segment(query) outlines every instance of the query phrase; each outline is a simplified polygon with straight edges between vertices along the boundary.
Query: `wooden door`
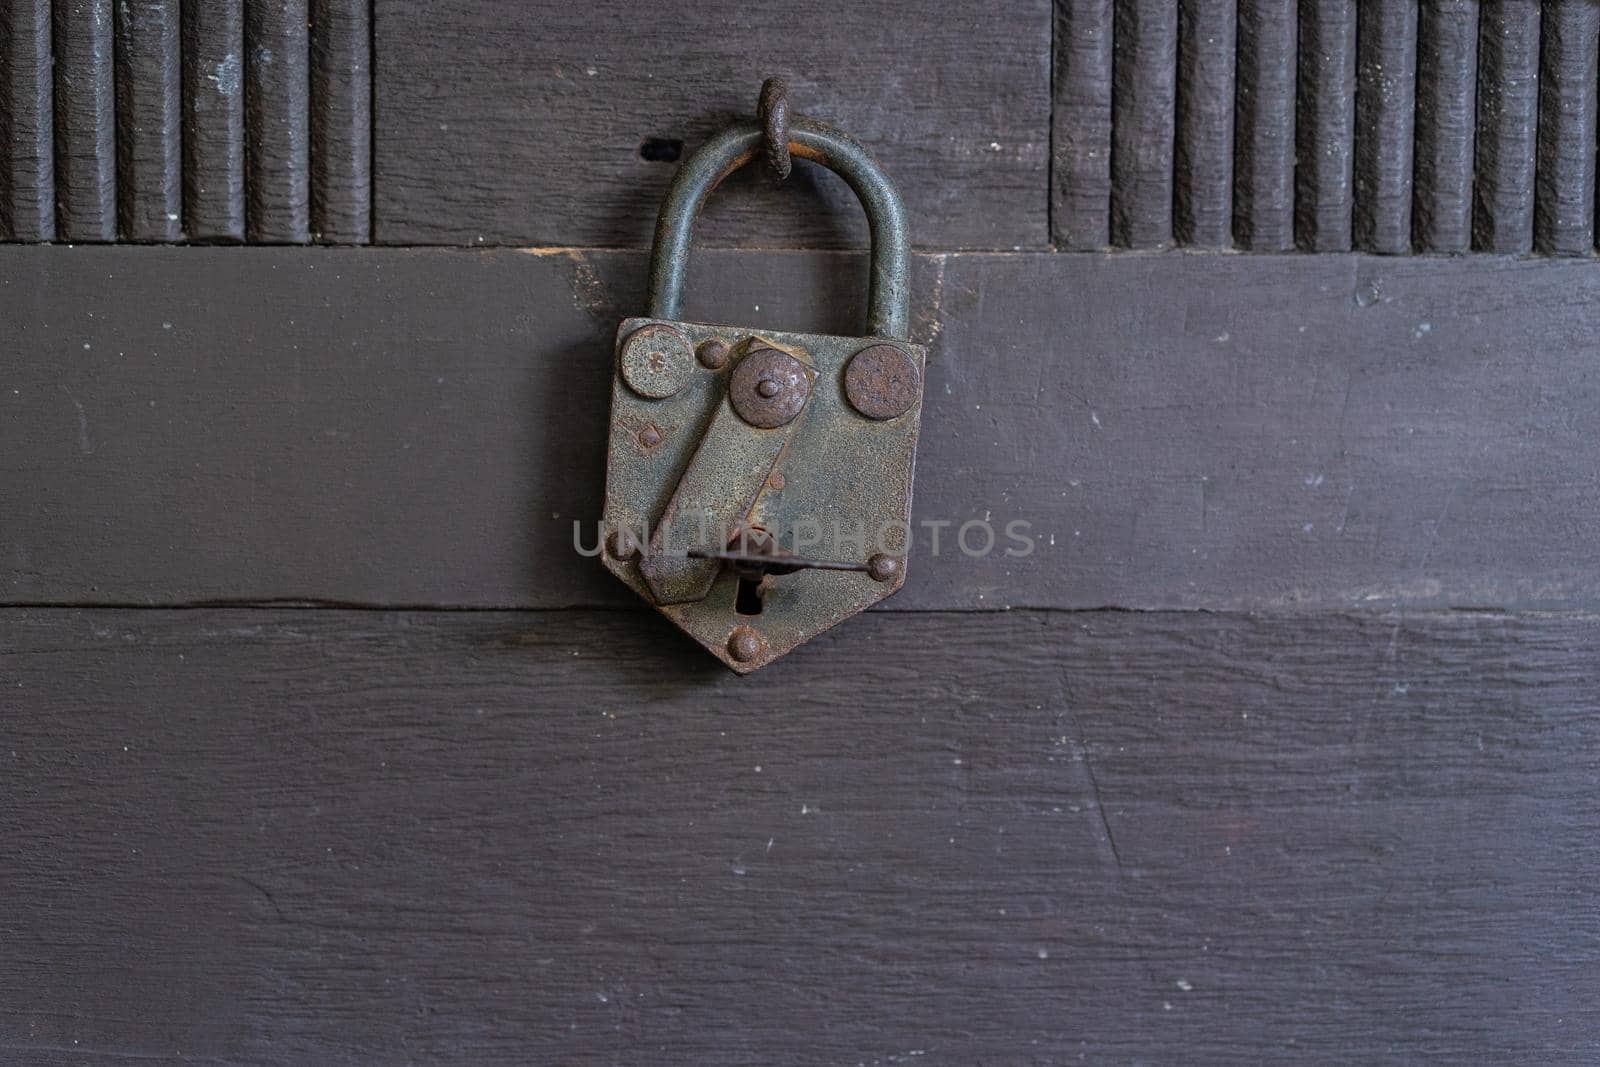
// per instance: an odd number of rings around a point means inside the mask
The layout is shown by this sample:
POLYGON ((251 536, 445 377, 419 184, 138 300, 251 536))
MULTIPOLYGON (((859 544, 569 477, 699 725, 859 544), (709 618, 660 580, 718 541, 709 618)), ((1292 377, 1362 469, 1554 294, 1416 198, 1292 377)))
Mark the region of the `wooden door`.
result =
MULTIPOLYGON (((1600 362, 1594 204, 1600 10, 1586 3, 1024 0, 969 5, 287 0, 13 0, 0 6, 0 531, 0 1061, 22 1062, 725 1064, 1592 1063, 1600 1056, 1600 782, 1600 362), (613 330, 641 307, 653 216, 677 159, 737 115, 771 73, 788 77, 795 109, 834 121, 869 145, 901 188, 914 227, 913 334, 930 347, 909 584, 901 594, 744 680, 717 665, 573 548, 599 517, 613 330)), ((865 226, 844 184, 805 164, 782 187, 754 170, 729 180, 701 220, 687 318, 854 334, 863 316, 865 226)))

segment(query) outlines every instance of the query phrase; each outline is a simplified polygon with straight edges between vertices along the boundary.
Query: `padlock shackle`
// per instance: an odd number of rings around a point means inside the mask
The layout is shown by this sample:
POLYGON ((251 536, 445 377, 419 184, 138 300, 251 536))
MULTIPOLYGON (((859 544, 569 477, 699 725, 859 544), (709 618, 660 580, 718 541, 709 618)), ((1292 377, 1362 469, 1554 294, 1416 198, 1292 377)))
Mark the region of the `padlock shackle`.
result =
MULTIPOLYGON (((909 341, 909 236, 903 204, 887 176, 858 141, 826 124, 797 116, 790 119, 788 144, 791 154, 822 164, 841 176, 859 197, 868 217, 872 250, 867 335, 909 341)), ((667 192, 656 226, 649 280, 649 317, 659 319, 679 319, 693 227, 709 195, 722 180, 764 151, 764 126, 754 122, 739 122, 713 136, 681 165, 667 192)))

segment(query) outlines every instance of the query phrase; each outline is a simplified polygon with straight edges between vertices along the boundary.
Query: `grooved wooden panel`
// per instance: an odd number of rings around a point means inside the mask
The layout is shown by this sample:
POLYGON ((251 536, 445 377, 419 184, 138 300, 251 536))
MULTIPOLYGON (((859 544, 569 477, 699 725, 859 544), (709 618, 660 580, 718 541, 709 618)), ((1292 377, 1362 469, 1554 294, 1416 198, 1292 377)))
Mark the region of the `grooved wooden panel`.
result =
POLYGON ((1440 0, 1419 6, 1413 228, 1414 244, 1422 252, 1466 252, 1472 245, 1474 134, 1476 118, 1477 49, 1480 17, 1479 0, 1440 0))
POLYGON ((1176 95, 1177 117, 1174 163, 1173 236, 1181 244, 1208 248, 1224 248, 1232 246, 1235 123, 1234 112, 1235 57, 1237 18, 1235 0, 1183 0, 1180 4, 1176 95))
POLYGON ((1595 239, 1597 71, 1600 67, 1600 5, 1585 3, 1551 4, 1543 11, 1535 213, 1535 246, 1541 252, 1556 255, 1578 255, 1591 253, 1595 239))
POLYGON ((112 0, 55 0, 53 12, 56 201, 58 238, 69 242, 109 242, 117 238, 115 123, 114 24, 112 0))
POLYGON ((311 225, 313 237, 320 243, 365 244, 371 239, 371 0, 312 0, 311 53, 311 225))
MULTIPOLYGON (((1295 256, 1074 256, 1043 254, 917 256, 911 281, 914 336, 932 344, 916 488, 917 541, 899 608, 1176 607, 1247 610, 1408 607, 1590 609, 1600 604, 1600 382, 1592 359, 1600 276, 1584 261, 1295 256), (1026 522, 1033 551, 1008 556, 1007 523, 1026 522), (996 548, 983 555, 983 521, 996 533, 996 548)), ((222 599, 311 599, 395 605, 496 606, 622 605, 630 596, 593 560, 574 559, 573 524, 599 518, 612 337, 619 319, 642 308, 646 258, 641 252, 412 250, 66 249, 14 246, 0 250, 0 350, 15 353, 0 404, 0 514, 6 515, 4 601, 173 604, 222 599)), ((848 334, 860 328, 866 262, 861 255, 703 250, 695 261, 686 314, 693 319, 848 334)))
POLYGON ((0 1046, 12 1062, 443 1063, 983 1063, 1498 1062, 1587 1065, 1600 1049, 1600 1011, 1587 985, 1600 963, 1600 891, 1596 888, 1600 688, 1582 650, 1600 643, 1594 615, 866 614, 749 680, 736 680, 647 613, 8 611, 0 614, 1 751, 8 861, 0 869, 0 1046))
POLYGON ((1356 5, 1350 0, 1301 0, 1299 12, 1299 63, 1297 97, 1296 235, 1299 246, 1313 252, 1345 251, 1351 247, 1353 219, 1352 181, 1356 90, 1356 5))
MULTIPOLYGON (((870 147, 905 197, 916 243, 938 247, 1044 247, 1048 236, 1051 6, 1049 0, 1011 0, 938 9, 909 0, 776 6, 716 0, 691 4, 600 0, 579 4, 485 4, 475 0, 379 0, 375 7, 377 238, 385 243, 647 245, 673 166, 641 157, 689 151, 734 118, 753 115, 762 78, 782 74, 790 86, 792 111, 832 121, 870 147)), ((700 221, 702 245, 865 245, 866 229, 853 196, 840 180, 806 163, 781 188, 757 168, 730 180, 700 221)))
POLYGON ((1233 234, 1239 247, 1253 251, 1283 252, 1294 248, 1295 91, 1298 23, 1295 0, 1240 0, 1238 11, 1234 144, 1233 234))
POLYGON ((1417 60, 1418 4, 1413 0, 1366 0, 1358 6, 1358 48, 1354 183, 1354 242, 1357 249, 1386 254, 1402 254, 1411 251, 1417 60))
POLYGON ((245 234, 244 0, 209 0, 183 5, 184 99, 184 197, 185 227, 189 238, 201 241, 243 241, 245 234))
POLYGON ((1054 33, 1056 66, 1053 82, 1052 238, 1061 248, 1071 250, 1102 249, 1110 243, 1113 17, 1111 0, 1056 0, 1054 33))
POLYGON ((1169 0, 1115 0, 1113 94, 1111 237, 1114 245, 1132 248, 1162 248, 1171 243, 1173 212, 1173 166, 1177 28, 1176 5, 1169 0))
POLYGON ((310 240, 310 176, 308 0, 251 0, 246 6, 245 96, 247 147, 247 235, 253 243, 304 244, 310 240))
POLYGON ((0 0, 0 241, 51 241, 55 234, 53 111, 51 27, 52 15, 50 0, 0 0))
POLYGON ((178 0, 118 0, 116 17, 117 153, 119 232, 124 240, 171 243, 182 236, 182 176, 180 17, 178 0))
POLYGON ((1481 8, 1474 201, 1474 247, 1485 251, 1520 254, 1532 251, 1539 94, 1540 34, 1540 4, 1489 3, 1481 8))

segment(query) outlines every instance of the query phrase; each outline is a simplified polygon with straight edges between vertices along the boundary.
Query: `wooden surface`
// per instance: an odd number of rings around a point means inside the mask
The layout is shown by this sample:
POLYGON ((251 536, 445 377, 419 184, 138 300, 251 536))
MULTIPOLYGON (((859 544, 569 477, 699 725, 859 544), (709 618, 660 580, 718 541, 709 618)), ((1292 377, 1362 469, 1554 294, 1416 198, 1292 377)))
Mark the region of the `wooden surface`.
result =
MULTIPOLYGON (((1036 248, 1046 246, 1050 128, 1050 0, 1018 0, 949 7, 933 18, 925 5, 905 0, 826 5, 824 9, 739 3, 649 4, 620 0, 575 4, 485 4, 477 0, 379 0, 375 6, 376 152, 374 179, 377 239, 385 243, 646 245, 673 165, 640 157, 647 140, 673 141, 689 150, 734 118, 752 115, 763 77, 784 75, 794 111, 832 121, 871 148, 905 197, 915 242, 937 248, 1036 248)), ((864 245, 866 229, 847 186, 808 163, 781 187, 754 170, 730 181, 711 201, 699 228, 702 245, 864 245)))
POLYGON ((55 232, 52 38, 52 9, 50 0, 3 0, 0 4, 0 23, 6 30, 0 34, 0 73, 0 240, 33 242, 53 239, 55 232))
POLYGON ((0 1048, 11 1062, 858 1064, 1593 1062, 1600 1053, 1600 1011, 1587 988, 1600 954, 1600 893, 1596 887, 1600 705, 1585 649, 1600 643, 1595 616, 868 613, 747 681, 716 668, 663 622, 644 612, 424 613, 187 610, 0 612, 0 689, 14 695, 0 728, 8 860, 0 869, 0 1048))
POLYGON ((57 237, 68 242, 109 242, 117 236, 114 46, 113 0, 56 0, 53 7, 52 39, 54 52, 55 156, 57 237))
POLYGON ((182 175, 180 15, 178 0, 119 0, 116 19, 115 62, 117 93, 117 120, 116 131, 119 234, 125 241, 174 242, 182 236, 182 175))
MULTIPOLYGON (((912 277, 917 337, 932 342, 914 508, 919 520, 948 522, 938 557, 923 527, 899 607, 991 609, 1037 607, 1376 609, 1391 606, 1593 609, 1600 604, 1600 409, 1592 327, 1600 274, 1577 261, 1342 257, 1064 256, 1041 254, 918 257, 912 277), (962 523, 988 519, 1003 549, 1005 523, 1026 521, 1037 543, 1031 555, 971 558, 951 547, 962 523)), ((572 524, 598 519, 612 332, 643 304, 644 255, 633 252, 155 250, 3 248, 0 345, 17 354, 0 402, 0 510, 7 520, 8 602, 151 604, 286 598, 370 604, 550 607, 628 602, 597 562, 574 559, 572 524)), ((859 329, 865 262, 852 254, 702 251, 693 263, 686 315, 703 320, 847 333, 859 329)))
POLYGON ((237 242, 245 238, 244 0, 211 0, 205 4, 183 4, 184 104, 184 224, 189 238, 200 241, 237 242))

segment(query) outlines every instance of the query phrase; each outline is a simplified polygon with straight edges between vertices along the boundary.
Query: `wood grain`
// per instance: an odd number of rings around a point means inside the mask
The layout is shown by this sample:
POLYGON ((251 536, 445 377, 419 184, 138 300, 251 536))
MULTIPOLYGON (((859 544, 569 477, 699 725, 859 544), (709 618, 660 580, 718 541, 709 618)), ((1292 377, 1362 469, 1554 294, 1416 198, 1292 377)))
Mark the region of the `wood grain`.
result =
POLYGON ((1358 6, 1357 88, 1354 169, 1354 243, 1358 249, 1391 255, 1409 253, 1412 247, 1412 209, 1416 103, 1418 6, 1415 0, 1367 0, 1358 6))
POLYGON ((182 237, 182 177, 180 16, 178 0, 118 0, 116 12, 115 61, 117 100, 116 150, 117 154, 119 233, 123 240, 150 242, 174 242, 182 237))
POLYGON ((1174 121, 1176 84, 1177 7, 1168 0, 1115 0, 1113 93, 1111 237, 1114 244, 1125 248, 1152 249, 1167 247, 1172 242, 1174 121))
POLYGON ((1297 152, 1295 223, 1298 246, 1316 252, 1347 251, 1351 246, 1353 219, 1352 177, 1355 130, 1357 6, 1349 0, 1300 0, 1296 130, 1297 152))
POLYGON ((1538 126, 1541 4, 1490 3, 1481 7, 1474 201, 1474 248, 1485 251, 1516 254, 1528 253, 1533 247, 1536 143, 1538 126))
POLYGON ((1550 5, 1543 11, 1535 213, 1534 218, 1535 246, 1541 252, 1554 255, 1590 255, 1595 244, 1597 72, 1600 68, 1600 6, 1587 3, 1561 3, 1550 5))
MULTIPOLYGON (((608 0, 577 4, 485 4, 477 0, 378 0, 375 6, 377 236, 390 244, 566 244, 647 247, 673 165, 641 158, 646 141, 679 142, 686 153, 736 117, 752 117, 763 77, 785 76, 793 111, 832 121, 866 145, 898 184, 919 244, 942 248, 1042 248, 1048 244, 1051 0, 1009 0, 931 10, 914 0, 788 5, 716 2, 655 4, 608 0)), ((865 246, 866 230, 854 198, 843 182, 807 163, 781 186, 753 167, 712 199, 699 228, 702 245, 865 246)))
POLYGON ((51 21, 51 0, 0 0, 0 241, 50 241, 55 237, 55 219, 51 21))
POLYGON ((1282 252, 1294 249, 1295 120, 1298 18, 1295 0, 1239 0, 1238 13, 1234 148, 1233 237, 1240 248, 1262 252, 1282 252))
POLYGON ((302 244, 310 240, 310 177, 308 0, 252 0, 246 4, 245 98, 247 146, 247 234, 252 243, 302 244))
MULTIPOLYGON (((912 280, 915 335, 931 344, 914 512, 919 522, 945 522, 938 556, 923 524, 899 608, 1168 607, 1252 610, 1405 607, 1588 609, 1600 604, 1600 395, 1591 355, 1600 277, 1581 261, 1340 257, 1052 255, 917 256, 912 280), (998 534, 994 552, 972 559, 954 547, 961 525, 987 519, 998 534), (1007 557, 1004 525, 1027 521, 1034 551, 1007 557)), ((619 319, 643 307, 644 257, 641 252, 62 248, 9 246, 0 252, 9 315, 0 320, 0 348, 17 354, 0 402, 0 514, 7 514, 3 598, 9 602, 162 604, 290 598, 391 605, 552 607, 630 602, 596 561, 574 558, 573 523, 599 517, 612 338, 619 319)), ((866 262, 857 254, 701 250, 691 268, 688 317, 847 334, 860 329, 866 262)))
POLYGON ((0 1045, 12 1061, 49 1064, 193 1060, 235 1063, 843 1063, 1282 1062, 1591 1062, 1600 1046, 1600 1013, 1585 984, 1600 965, 1600 890, 1580 873, 1595 868, 1600 689, 1580 650, 1600 643, 1595 616, 1063 614, 866 615, 741 683, 646 613, 389 613, 318 611, 11 611, 0 613, 7 863, 0 867, 0 1045))
POLYGON ((245 54, 243 0, 211 0, 183 5, 184 102, 184 209, 187 238, 207 242, 237 242, 245 239, 245 127, 244 82, 245 54))
POLYGON ((1237 15, 1235 0, 1181 0, 1179 11, 1176 99, 1177 114, 1174 156, 1173 231, 1177 243, 1204 248, 1232 247, 1235 118, 1234 113, 1235 58, 1237 15))
POLYGON ((1414 242, 1419 251, 1447 253, 1469 252, 1472 242, 1474 139, 1477 103, 1476 81, 1480 9, 1479 0, 1441 0, 1418 7, 1413 229, 1414 242))
POLYGON ((1112 0, 1060 0, 1055 4, 1052 133, 1052 239, 1065 250, 1103 249, 1110 244, 1113 19, 1112 0))
POLYGON ((55 0, 53 11, 56 209, 58 238, 73 242, 111 242, 117 238, 117 216, 115 124, 114 20, 111 0, 55 0))
POLYGON ((322 244, 366 244, 371 235, 372 78, 370 0, 312 0, 311 56, 310 183, 312 236, 322 244))

